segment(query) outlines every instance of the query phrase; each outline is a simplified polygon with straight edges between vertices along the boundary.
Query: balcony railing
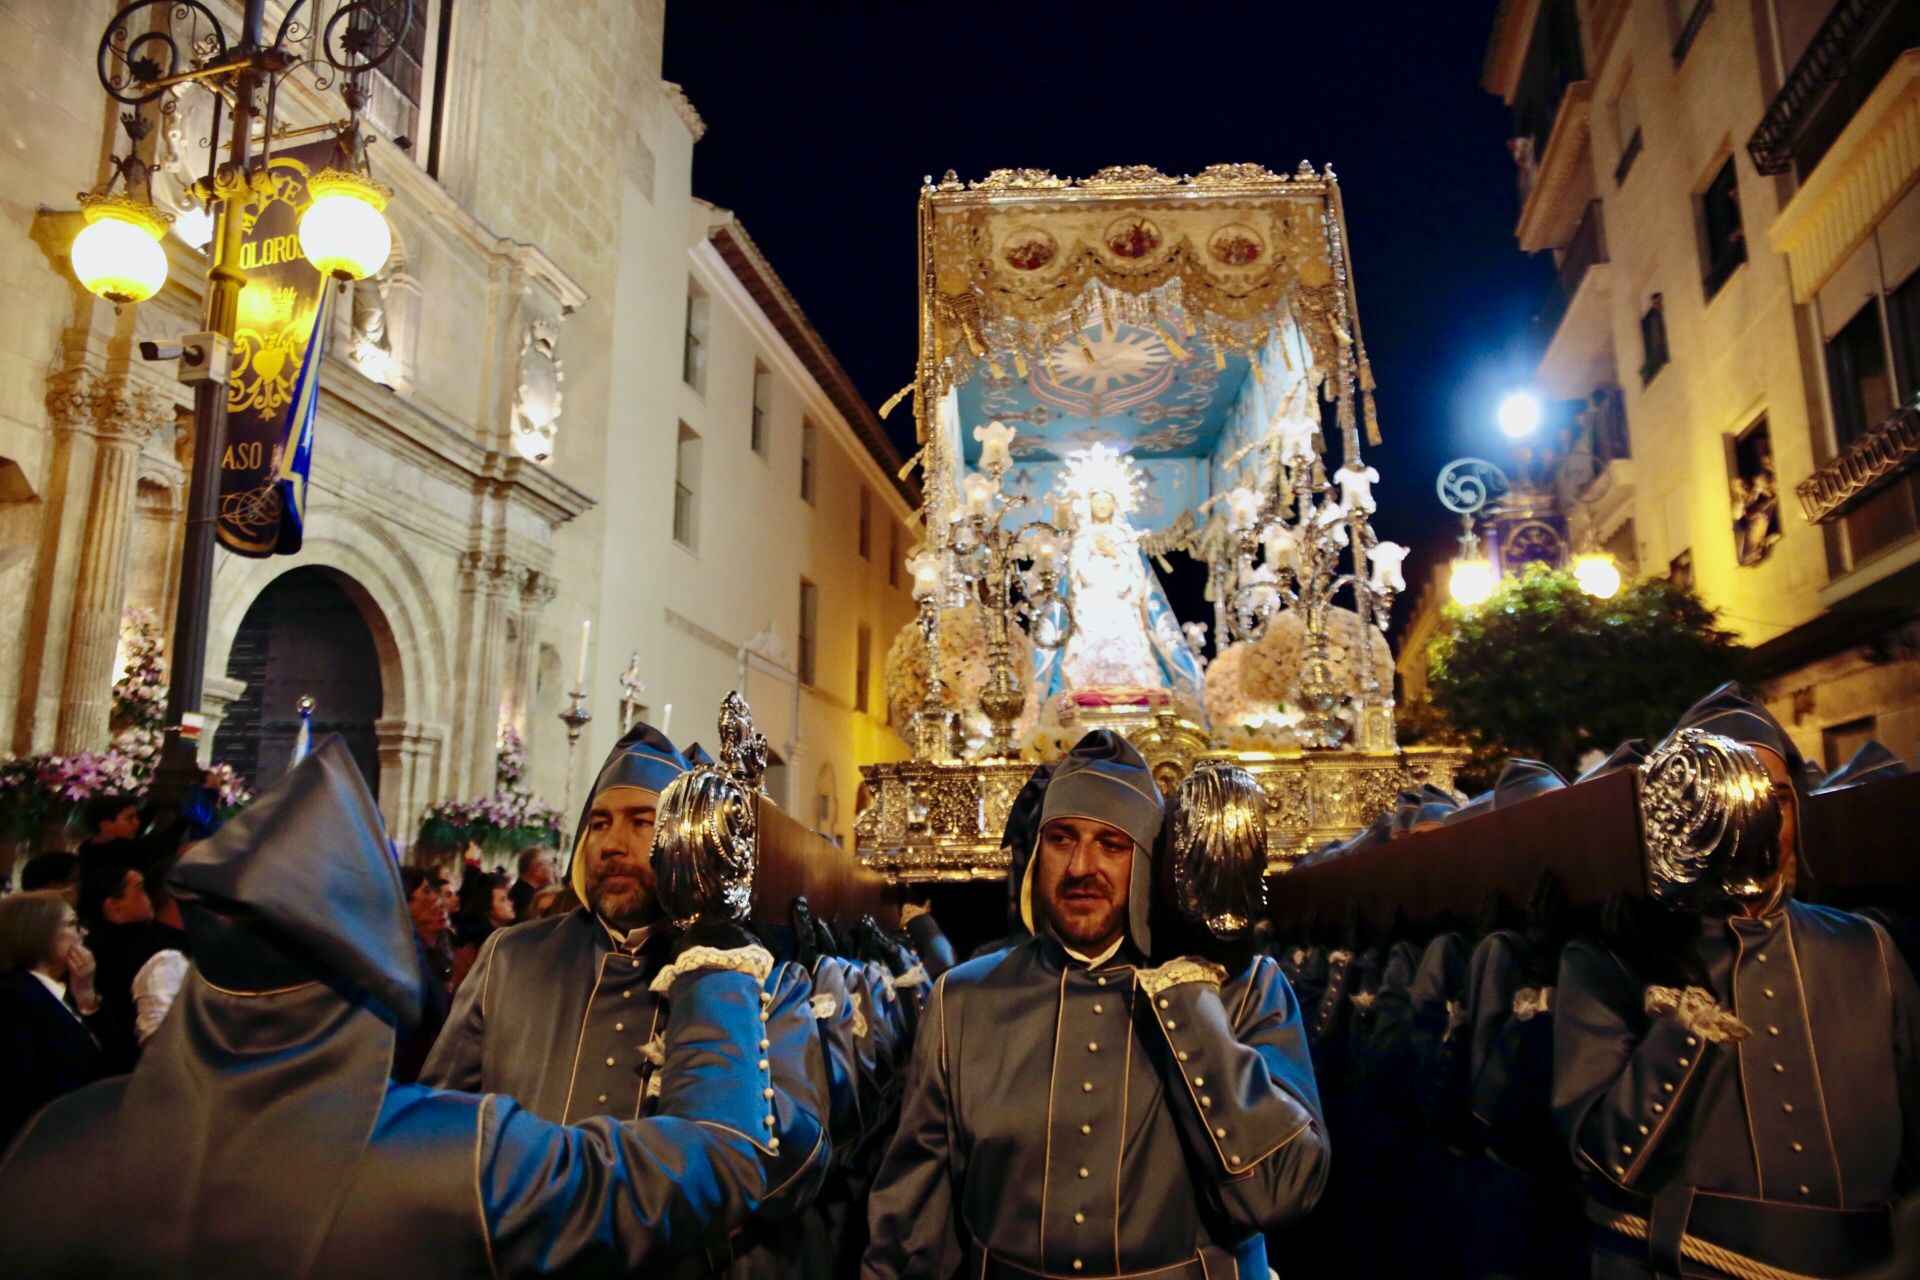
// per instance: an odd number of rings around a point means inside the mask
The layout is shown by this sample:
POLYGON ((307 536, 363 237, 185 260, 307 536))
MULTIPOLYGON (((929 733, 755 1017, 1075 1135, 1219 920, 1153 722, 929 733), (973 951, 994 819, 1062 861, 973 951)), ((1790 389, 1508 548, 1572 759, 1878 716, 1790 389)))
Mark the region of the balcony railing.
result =
POLYGON ((1589 202, 1580 222, 1562 250, 1554 288, 1534 321, 1536 336, 1542 346, 1549 345, 1588 272, 1595 266, 1609 261, 1601 202, 1597 199, 1589 202))
POLYGON ((1712 0, 1695 0, 1692 9, 1682 27, 1671 53, 1673 65, 1677 68, 1683 64, 1707 17, 1711 14, 1713 7, 1712 0))
POLYGON ((1767 176, 1798 169, 1803 180, 1843 129, 1854 108, 1863 101, 1902 50, 1920 38, 1920 0, 1838 0, 1788 77, 1746 146, 1758 172, 1767 176))
POLYGON ((1796 491, 1804 515, 1811 523, 1828 523, 1847 513, 1880 489, 1912 469, 1920 458, 1920 407, 1911 404, 1900 409, 1850 445, 1838 457, 1797 486, 1796 491))

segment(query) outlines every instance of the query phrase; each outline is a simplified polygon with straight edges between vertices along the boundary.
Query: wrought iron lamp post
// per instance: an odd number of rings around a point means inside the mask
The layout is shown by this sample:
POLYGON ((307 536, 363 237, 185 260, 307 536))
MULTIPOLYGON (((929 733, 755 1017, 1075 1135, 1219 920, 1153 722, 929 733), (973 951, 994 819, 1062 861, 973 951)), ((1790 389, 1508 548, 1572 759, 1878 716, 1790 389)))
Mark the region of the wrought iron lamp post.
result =
MULTIPOLYGON (((246 205, 256 193, 265 193, 272 148, 284 138, 318 130, 281 130, 276 116, 279 91, 288 74, 309 67, 320 89, 339 83, 350 119, 319 127, 338 131, 337 163, 312 178, 312 203, 299 228, 303 249, 328 276, 351 279, 378 271, 390 249, 390 233, 381 214, 387 193, 365 175, 365 141, 356 120, 367 99, 365 77, 400 45, 413 19, 413 0, 341 0, 322 23, 325 0, 291 0, 269 41, 265 0, 245 0, 237 36, 231 39, 212 10, 198 0, 137 0, 118 11, 101 36, 97 58, 98 79, 111 98, 132 108, 125 118, 134 154, 116 163, 114 176, 144 186, 148 170, 136 153, 150 127, 140 110, 155 101, 170 115, 177 91, 195 83, 217 96, 207 172, 192 189, 213 214, 202 333, 187 335, 179 345, 182 380, 195 387, 194 443, 163 750, 153 786, 155 798, 170 804, 201 778, 195 749, 203 687, 221 463, 226 433, 228 366, 244 278, 238 267, 246 205), (223 161, 220 111, 228 112, 223 161)), ((93 238, 82 255, 93 258, 86 287, 119 303, 157 292, 165 272, 129 275, 112 267, 116 245, 150 261, 157 244, 150 199, 142 215, 138 190, 121 197, 104 190, 83 197, 93 238), (130 224, 101 235, 105 224, 130 224)))

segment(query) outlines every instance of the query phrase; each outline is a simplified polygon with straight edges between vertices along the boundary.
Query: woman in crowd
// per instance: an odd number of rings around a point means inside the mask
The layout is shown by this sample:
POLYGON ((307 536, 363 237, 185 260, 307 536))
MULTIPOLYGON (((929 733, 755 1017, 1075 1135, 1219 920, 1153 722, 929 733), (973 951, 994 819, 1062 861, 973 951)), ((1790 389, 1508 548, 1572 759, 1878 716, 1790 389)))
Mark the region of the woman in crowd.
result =
POLYGON ((95 961, 84 944, 85 932, 71 903, 61 892, 44 890, 15 894, 0 900, 0 1150, 4 1150, 25 1122, 47 1102, 104 1076, 109 1065, 100 1041, 113 1033, 94 985, 95 961))
POLYGON ((470 868, 461 884, 458 909, 452 918, 453 956, 451 988, 458 989, 486 940, 495 930, 515 923, 515 911, 505 873, 479 871, 470 868))

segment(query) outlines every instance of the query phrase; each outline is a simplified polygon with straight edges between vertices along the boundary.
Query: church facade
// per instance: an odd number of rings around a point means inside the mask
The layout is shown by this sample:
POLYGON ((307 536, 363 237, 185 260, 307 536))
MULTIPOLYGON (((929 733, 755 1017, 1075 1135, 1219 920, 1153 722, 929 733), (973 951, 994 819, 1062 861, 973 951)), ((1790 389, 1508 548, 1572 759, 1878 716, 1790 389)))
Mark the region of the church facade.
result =
MULTIPOLYGON (((664 4, 598 0, 554 23, 533 0, 417 4, 415 34, 373 83, 374 176, 393 188, 394 256, 381 274, 337 295, 323 371, 304 546, 292 557, 217 556, 203 746, 269 782, 289 757, 301 695, 315 698, 314 727, 348 738, 402 844, 430 802, 492 791, 497 737, 511 724, 528 744, 530 790, 559 804, 570 764, 561 712, 577 679, 582 623, 593 622, 581 686, 592 717, 576 754, 597 760, 637 704, 681 738, 708 737, 720 696, 743 686, 781 758, 778 801, 828 835, 848 830, 856 797, 854 763, 899 752, 881 697, 854 687, 863 636, 869 684, 912 605, 896 566, 908 507, 885 434, 742 227, 691 195, 691 155, 704 126, 679 88, 660 79, 664 4)), ((116 4, 33 0, 0 14, 12 172, 0 261, 9 283, 0 335, 0 587, 16 605, 0 623, 0 751, 69 753, 105 748, 123 617, 144 608, 171 630, 192 438, 191 398, 169 365, 141 361, 136 344, 199 329, 206 226, 181 192, 205 165, 206 95, 190 89, 150 137, 157 199, 176 211, 168 285, 150 302, 117 309, 80 289, 65 257, 79 222, 74 193, 93 187, 127 143, 93 72, 97 42, 116 4)), ((282 119, 304 127, 338 115, 338 102, 296 73, 281 91, 282 119)))

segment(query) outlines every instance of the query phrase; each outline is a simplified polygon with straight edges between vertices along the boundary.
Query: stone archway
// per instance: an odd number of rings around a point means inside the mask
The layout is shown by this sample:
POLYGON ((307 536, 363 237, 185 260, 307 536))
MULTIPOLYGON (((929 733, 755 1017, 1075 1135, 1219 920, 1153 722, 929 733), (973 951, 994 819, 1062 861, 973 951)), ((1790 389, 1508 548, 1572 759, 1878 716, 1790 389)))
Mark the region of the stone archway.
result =
POLYGON ((440 606, 429 578, 409 546, 378 520, 343 506, 314 509, 302 550, 293 556, 262 559, 222 556, 216 560, 216 583, 207 659, 208 718, 224 717, 226 707, 245 693, 236 681, 223 678, 234 641, 250 606, 277 579, 294 568, 315 567, 333 571, 368 623, 377 655, 381 704, 378 725, 380 766, 379 803, 390 832, 404 845, 424 806, 439 795, 452 680, 440 606))
POLYGON ((300 724, 299 698, 314 698, 314 737, 335 733, 342 737, 377 797, 381 781, 380 722, 383 696, 376 630, 385 628, 375 606, 337 569, 303 565, 281 574, 251 601, 228 650, 224 675, 243 687, 215 732, 214 755, 234 766, 256 789, 270 785, 290 765, 300 724))

